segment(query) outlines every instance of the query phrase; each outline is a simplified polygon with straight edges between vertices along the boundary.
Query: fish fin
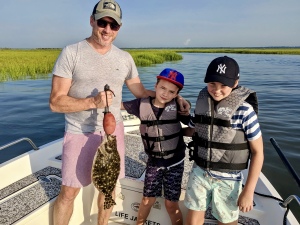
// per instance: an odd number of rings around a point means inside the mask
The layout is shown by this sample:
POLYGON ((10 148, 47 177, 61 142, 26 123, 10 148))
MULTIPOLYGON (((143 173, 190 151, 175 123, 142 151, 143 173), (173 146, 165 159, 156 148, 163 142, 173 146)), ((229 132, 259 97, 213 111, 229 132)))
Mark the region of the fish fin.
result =
POLYGON ((116 205, 116 203, 112 197, 112 195, 106 195, 105 197, 104 206, 104 210, 107 209, 111 208, 112 206, 116 205))

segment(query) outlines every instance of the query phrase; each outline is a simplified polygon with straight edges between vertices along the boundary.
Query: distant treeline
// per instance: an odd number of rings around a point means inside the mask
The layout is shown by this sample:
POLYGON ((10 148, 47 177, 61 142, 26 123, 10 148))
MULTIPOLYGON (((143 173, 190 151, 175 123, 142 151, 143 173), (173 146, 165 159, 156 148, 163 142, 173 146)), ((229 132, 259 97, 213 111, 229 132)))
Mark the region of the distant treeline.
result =
POLYGON ((300 47, 298 48, 210 48, 190 49, 172 49, 175 51, 179 53, 187 52, 192 53, 227 53, 246 54, 281 54, 296 55, 300 55, 300 47))
MULTIPOLYGON (((174 51, 178 53, 226 53, 247 54, 279 54, 296 55, 300 55, 300 47, 259 47, 255 48, 162 48, 165 50, 169 50, 174 51)), ((148 51, 156 50, 160 50, 160 48, 141 48, 137 50, 141 50, 148 51)), ((123 49, 128 51, 132 50, 136 50, 134 49, 129 48, 127 49, 123 49)))
MULTIPOLYGON (((52 70, 54 64, 61 50, 62 49, 56 48, 23 49, 14 49, 4 48, 0 50, 0 82, 12 80, 29 79, 35 79, 43 77, 48 78, 52 70)), ((150 66, 150 65, 163 63, 166 61, 172 61, 181 60, 183 56, 179 53, 227 53, 250 54, 289 54, 300 55, 300 48, 160 48, 134 49, 123 49, 131 54, 137 66, 150 66)))

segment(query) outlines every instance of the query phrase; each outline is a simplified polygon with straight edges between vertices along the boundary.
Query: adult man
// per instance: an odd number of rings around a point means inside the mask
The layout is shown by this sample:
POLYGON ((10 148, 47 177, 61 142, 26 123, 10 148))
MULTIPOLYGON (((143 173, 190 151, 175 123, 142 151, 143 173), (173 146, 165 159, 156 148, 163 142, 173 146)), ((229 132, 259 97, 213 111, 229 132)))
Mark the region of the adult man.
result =
MULTIPOLYGON (((52 90, 50 96, 50 107, 53 112, 65 113, 65 131, 63 151, 62 176, 62 184, 61 191, 54 205, 53 217, 54 225, 64 225, 68 224, 72 214, 74 201, 81 188, 91 183, 91 172, 92 162, 96 151, 102 140, 104 135, 102 123, 103 119, 103 109, 108 103, 110 111, 114 114, 117 126, 114 134, 117 136, 118 149, 121 157, 121 168, 120 177, 124 177, 125 173, 124 166, 124 129, 120 109, 122 97, 122 89, 124 82, 135 97, 140 98, 149 96, 154 96, 154 92, 145 89, 138 76, 137 70, 133 60, 129 53, 121 50, 112 44, 118 33, 118 31, 121 26, 122 13, 118 3, 113 0, 102 0, 95 5, 90 20, 90 24, 92 28, 92 33, 90 37, 77 43, 65 47, 58 58, 53 70, 52 90), (116 95, 115 99, 109 92, 106 99, 103 89, 107 83, 116 95)), ((99 203, 98 224, 104 225, 107 224, 113 207, 107 210, 103 210, 104 196, 100 193, 98 199, 99 203)), ((190 108, 185 100, 181 107, 184 112, 184 107, 190 108)))

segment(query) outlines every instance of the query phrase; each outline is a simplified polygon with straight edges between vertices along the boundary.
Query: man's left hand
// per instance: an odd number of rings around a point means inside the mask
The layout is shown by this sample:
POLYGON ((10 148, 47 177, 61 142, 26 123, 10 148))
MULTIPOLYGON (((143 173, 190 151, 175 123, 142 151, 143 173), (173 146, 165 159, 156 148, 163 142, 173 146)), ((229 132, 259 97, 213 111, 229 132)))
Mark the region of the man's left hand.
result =
POLYGON ((182 97, 183 96, 178 95, 177 98, 177 103, 179 104, 180 110, 177 112, 181 115, 186 115, 186 116, 190 114, 191 103, 187 100, 182 97))

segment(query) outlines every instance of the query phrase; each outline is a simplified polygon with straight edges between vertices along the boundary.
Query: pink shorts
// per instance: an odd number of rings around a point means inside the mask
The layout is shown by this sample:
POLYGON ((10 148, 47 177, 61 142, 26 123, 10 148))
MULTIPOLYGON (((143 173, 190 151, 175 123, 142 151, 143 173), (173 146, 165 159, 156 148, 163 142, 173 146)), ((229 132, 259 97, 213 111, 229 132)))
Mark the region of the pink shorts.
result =
MULTIPOLYGON (((91 171, 94 157, 97 149, 101 143, 104 137, 105 132, 98 132, 86 134, 74 134, 66 132, 64 138, 63 146, 62 163, 62 185, 71 187, 80 188, 88 185, 92 182, 91 179, 91 171)), ((120 173, 119 178, 123 178, 125 175, 125 157, 124 134, 124 127, 123 123, 119 123, 116 127, 114 134, 117 138, 117 147, 121 158, 120 173)))

